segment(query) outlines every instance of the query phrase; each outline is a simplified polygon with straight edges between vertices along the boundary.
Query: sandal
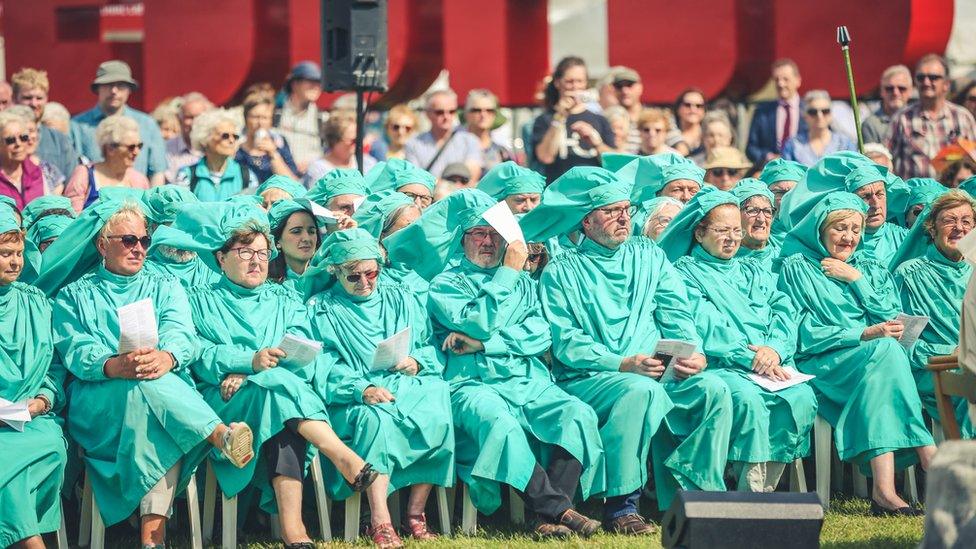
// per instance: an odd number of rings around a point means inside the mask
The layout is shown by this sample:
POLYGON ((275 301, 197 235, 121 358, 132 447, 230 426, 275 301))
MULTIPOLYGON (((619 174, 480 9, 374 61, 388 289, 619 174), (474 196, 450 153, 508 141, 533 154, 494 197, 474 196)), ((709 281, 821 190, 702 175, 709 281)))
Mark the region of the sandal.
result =
POLYGON ((245 423, 234 423, 224 432, 220 450, 228 459, 233 464, 238 468, 242 468, 253 459, 254 455, 253 448, 253 434, 249 426, 245 423))
POLYGON ((398 549, 403 547, 403 543, 394 529, 391 523, 384 523, 375 527, 371 526, 367 529, 367 534, 372 540, 375 545, 381 549, 398 549))
POLYGON ((426 517, 424 513, 417 515, 407 515, 407 526, 412 538, 422 541, 432 540, 437 538, 439 536, 429 531, 426 517))
POLYGON ((373 469, 372 465, 366 462, 357 475, 352 483, 346 482, 349 487, 355 492, 364 492, 374 481, 378 477, 379 473, 373 469))

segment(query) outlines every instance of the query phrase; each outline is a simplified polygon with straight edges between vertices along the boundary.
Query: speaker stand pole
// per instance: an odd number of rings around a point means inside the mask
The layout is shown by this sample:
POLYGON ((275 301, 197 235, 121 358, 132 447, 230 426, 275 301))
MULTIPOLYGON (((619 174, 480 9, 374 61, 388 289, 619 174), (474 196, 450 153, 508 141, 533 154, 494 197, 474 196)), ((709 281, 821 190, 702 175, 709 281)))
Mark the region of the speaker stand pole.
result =
POLYGON ((364 97, 365 93, 362 88, 356 88, 356 141, 355 146, 357 166, 361 174, 365 174, 364 169, 364 151, 363 146, 365 131, 365 112, 364 97))

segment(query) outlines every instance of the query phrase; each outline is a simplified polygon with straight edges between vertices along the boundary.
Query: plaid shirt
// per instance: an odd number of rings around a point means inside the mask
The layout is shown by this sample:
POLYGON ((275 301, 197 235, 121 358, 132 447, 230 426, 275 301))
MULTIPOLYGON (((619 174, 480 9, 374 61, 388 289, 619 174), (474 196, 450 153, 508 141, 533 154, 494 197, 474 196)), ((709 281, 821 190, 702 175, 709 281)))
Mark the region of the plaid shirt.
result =
POLYGON ((976 122, 970 112, 964 108, 946 101, 939 115, 933 116, 923 111, 918 103, 905 107, 892 117, 891 134, 888 147, 893 156, 893 165, 895 173, 905 179, 916 177, 937 177, 937 173, 932 167, 930 161, 942 148, 960 139, 973 140, 976 136, 976 122))

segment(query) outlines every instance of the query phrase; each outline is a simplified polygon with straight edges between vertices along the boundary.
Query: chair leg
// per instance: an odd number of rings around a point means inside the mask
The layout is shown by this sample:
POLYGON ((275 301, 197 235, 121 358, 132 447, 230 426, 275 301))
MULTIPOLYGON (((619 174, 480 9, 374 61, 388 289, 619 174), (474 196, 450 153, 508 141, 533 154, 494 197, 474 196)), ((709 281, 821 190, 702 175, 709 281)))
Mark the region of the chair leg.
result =
POLYGON ((451 508, 448 504, 448 499, 445 488, 440 486, 435 487, 437 502, 438 512, 440 523, 441 533, 446 536, 451 536, 451 529, 450 510, 451 508))
POLYGON ((816 418, 814 427, 815 449, 816 478, 817 492, 822 504, 825 509, 829 508, 830 498, 830 488, 831 450, 831 427, 819 414, 816 418))
POLYGON ((475 535, 477 530, 477 510, 474 506, 470 498, 469 489, 466 485, 460 483, 458 489, 461 490, 462 498, 462 515, 461 530, 463 534, 471 536, 475 535))
POLYGON ((203 547, 200 518, 199 503, 196 481, 195 475, 190 477, 186 490, 187 507, 189 516, 191 540, 191 549, 202 549, 203 547))
POLYGON ((904 490, 909 504, 916 504, 919 502, 918 491, 916 480, 915 467, 913 466, 906 469, 905 473, 904 490))
POLYGON ((105 526, 96 501, 95 500, 92 491, 91 498, 91 540, 90 549, 104 549, 105 543, 105 526))
POLYGON ((57 543, 58 549, 69 549, 65 519, 64 514, 63 507, 62 505, 61 516, 61 521, 60 526, 57 532, 57 543))
POLYGON ((361 506, 361 493, 356 492, 345 500, 345 519, 344 538, 347 543, 354 543, 358 540, 359 536, 360 510, 361 506))
POLYGON ((314 486, 314 490, 318 512, 320 534, 324 541, 329 542, 332 540, 330 515, 330 503, 326 495, 319 453, 316 453, 311 464, 311 474, 314 486))
POLYGON ((236 549, 237 545, 237 497, 228 498, 222 494, 222 534, 221 545, 223 549, 236 549))
POLYGON ((853 482, 855 496, 861 498, 868 498, 868 488, 867 479, 865 475, 861 473, 860 468, 856 465, 852 464, 853 482))
POLYGON ((81 515, 79 525, 79 530, 78 545, 82 547, 86 547, 90 544, 92 507, 91 509, 92 497, 92 490, 91 481, 86 470, 84 476, 83 489, 81 499, 81 515))
POLYGON ((790 488, 792 492, 807 492, 807 487, 804 468, 802 459, 800 457, 794 461, 790 470, 790 488))
POLYGON ((937 446, 942 444, 945 440, 945 436, 943 428, 942 423, 933 417, 931 420, 931 428, 933 436, 934 441, 937 446))
POLYGON ((514 488, 509 487, 510 503, 510 517, 513 524, 521 526, 525 524, 525 518, 524 503, 520 497, 517 494, 514 488))
POLYGON ((215 475, 211 463, 207 459, 206 466, 205 483, 203 509, 202 534, 202 539, 209 543, 213 540, 214 517, 216 508, 216 494, 217 488, 215 475))

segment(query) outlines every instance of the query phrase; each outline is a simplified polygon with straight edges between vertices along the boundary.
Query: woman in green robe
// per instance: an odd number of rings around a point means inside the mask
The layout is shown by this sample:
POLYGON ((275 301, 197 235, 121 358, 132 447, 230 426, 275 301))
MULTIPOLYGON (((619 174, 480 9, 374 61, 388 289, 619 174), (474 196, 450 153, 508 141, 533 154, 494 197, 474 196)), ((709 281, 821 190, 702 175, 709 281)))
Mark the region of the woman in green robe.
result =
MULTIPOLYGON (((421 168, 414 165, 408 161, 396 158, 389 158, 385 163, 382 170, 378 171, 374 177, 372 169, 369 175, 372 182, 370 188, 373 193, 388 190, 396 190, 410 197, 420 209, 425 209, 433 203, 433 194, 435 189, 436 179, 432 174, 421 168)), ((374 170, 378 170, 377 166, 374 170)))
POLYGON ((27 231, 27 239, 33 243, 38 249, 38 251, 42 253, 54 242, 73 220, 73 218, 62 215, 47 215, 42 218, 35 221, 27 231))
POLYGON ((31 420, 18 429, 0 420, 0 446, 3 450, 3 465, 0 469, 0 546, 45 547, 40 534, 58 530, 61 521, 60 494, 66 459, 66 443, 54 410, 63 406, 62 379, 57 379, 49 369, 53 354, 50 304, 42 292, 17 280, 24 265, 24 236, 12 211, 0 207, 0 397, 10 402, 26 404, 31 420))
POLYGON ((273 204, 280 200, 289 200, 302 198, 306 196, 308 191, 301 183, 287 176, 276 174, 269 178, 256 189, 255 195, 261 197, 263 201, 262 206, 265 210, 269 211, 273 204))
MULTIPOLYGON (((381 243, 389 236, 408 226, 420 217, 421 210, 410 197, 397 191, 385 190, 370 195, 353 216, 359 227, 369 232, 381 243)), ((429 286, 429 281, 420 276, 411 268, 403 264, 392 264, 387 257, 379 276, 385 281, 405 287, 416 293, 424 304, 429 286)))
MULTIPOLYGON (((139 508, 142 519, 142 545, 162 545, 166 518, 171 511, 173 499, 213 445, 234 465, 242 468, 253 456, 251 429, 243 422, 226 426, 193 388, 188 367, 200 356, 184 290, 173 277, 144 272, 142 268, 149 239, 145 217, 138 203, 128 202, 115 205, 103 204, 111 212, 102 223, 89 225, 94 234, 73 234, 78 248, 94 247, 103 259, 102 265, 60 289, 54 302, 53 317, 55 345, 65 367, 76 378, 69 393, 68 430, 85 453, 84 457, 95 498, 106 525, 116 524, 139 508), (137 322, 153 319, 157 327, 157 344, 140 338, 122 348, 119 308, 141 302, 147 307, 137 322)), ((62 279, 72 279, 70 271, 62 279)))
MULTIPOLYGON (((762 262, 742 258, 736 253, 744 234, 739 207, 742 197, 736 192, 744 186, 741 182, 732 193, 708 189, 704 189, 694 197, 676 219, 660 245, 685 279, 696 322, 712 372, 722 378, 731 390, 733 418, 730 440, 729 459, 738 478, 738 490, 774 492, 786 464, 809 454, 809 434, 816 416, 817 402, 813 391, 807 383, 774 392, 764 389, 749 378, 753 373, 778 381, 790 378, 782 368, 793 365, 792 355, 796 346, 796 313, 788 296, 777 290, 775 277, 762 262)), ((765 200, 764 207, 771 208, 772 196, 764 184, 753 185, 754 179, 745 181, 755 189, 745 194, 765 200)), ((770 215, 762 219, 768 232, 770 215)))
POLYGON ((34 199, 25 206, 22 214, 23 218, 22 225, 25 231, 29 230, 36 222, 45 217, 51 215, 58 215, 68 217, 72 219, 76 216, 70 198, 59 195, 46 195, 34 199))
MULTIPOLYGON (((891 266, 901 299, 902 312, 909 315, 925 316, 929 319, 917 342, 910 350, 911 366, 920 397, 927 413, 934 418, 939 418, 932 373, 926 369, 928 359, 933 356, 953 354, 959 342, 960 313, 963 299, 973 268, 962 256, 957 246, 959 240, 973 229, 975 216, 973 199, 966 192, 956 190, 945 192, 924 210, 918 218, 891 266)), ((966 399, 954 398, 956 416, 964 438, 974 438, 976 432, 970 419, 966 399)))
POLYGON ((325 406, 310 384, 314 368, 291 361, 279 347, 286 333, 309 340, 305 309, 298 294, 281 285, 267 282, 268 264, 273 249, 266 214, 257 207, 225 204, 199 204, 187 206, 175 225, 158 230, 156 240, 215 259, 224 275, 212 286, 194 288, 189 293, 189 303, 203 352, 191 368, 203 397, 223 421, 242 421, 254 426, 255 447, 259 449, 258 458, 239 470, 222 461, 214 461, 214 470, 223 494, 233 497, 251 483, 262 491, 262 507, 270 513, 277 513, 285 547, 300 547, 311 542, 301 518, 303 474, 311 460, 308 441, 330 459, 356 491, 363 491, 376 476, 371 467, 340 441, 328 423, 325 406))
MULTIPOLYGON (((390 492, 410 485, 406 530, 416 539, 431 539, 423 509, 432 486, 452 486, 454 481, 454 437, 448 385, 441 378, 443 367, 431 342, 429 321, 425 307, 405 288, 378 280, 383 256, 376 240, 367 232, 359 228, 335 232, 326 239, 307 275, 329 279, 328 288, 309 299, 312 335, 324 344, 313 381, 320 396, 325 400, 338 436, 387 477, 378 478, 367 492, 372 508, 370 535, 378 544, 398 542, 385 501, 390 492), (408 328, 407 357, 392 351, 381 363, 373 360, 378 344, 408 328)), ((345 499, 350 492, 327 470, 327 487, 334 498, 345 499)))
MULTIPOLYGON (((199 286, 208 286, 219 280, 219 274, 204 263, 194 251, 177 249, 166 245, 158 245, 149 250, 144 267, 148 272, 175 276, 187 290, 199 286)), ((187 188, 175 185, 164 185, 148 189, 141 199, 150 227, 150 231, 153 235, 159 226, 173 224, 184 204, 198 204, 200 199, 187 188)))
POLYGON ((779 256, 780 246, 772 237, 771 231, 775 212, 773 205, 775 198, 765 183, 757 179, 748 178, 742 180, 730 191, 738 200, 741 216, 741 228, 743 233, 741 243, 736 254, 738 258, 748 258, 759 265, 762 270, 771 272, 773 260, 779 256))
POLYGON ((894 486, 894 471, 920 461, 926 469, 935 450, 932 438, 921 417, 922 406, 912 377, 907 353, 898 342, 905 327, 894 319, 899 311, 899 303, 893 282, 886 268, 858 248, 865 221, 867 208, 862 199, 851 193, 837 191, 824 196, 789 234, 783 246, 778 283, 779 289, 790 296, 799 314, 798 343, 795 359, 799 370, 816 376, 811 382, 818 398, 820 415, 834 427, 834 440, 840 459, 863 466, 869 464, 873 478, 872 513, 878 514, 920 515, 899 497, 894 486))
POLYGON ((271 228, 271 234, 276 250, 276 257, 272 259, 268 266, 268 278, 273 282, 286 285, 289 289, 297 291, 297 286, 309 263, 319 247, 320 241, 319 225, 308 203, 303 203, 290 199, 276 200, 271 206, 268 215, 271 228))

